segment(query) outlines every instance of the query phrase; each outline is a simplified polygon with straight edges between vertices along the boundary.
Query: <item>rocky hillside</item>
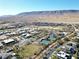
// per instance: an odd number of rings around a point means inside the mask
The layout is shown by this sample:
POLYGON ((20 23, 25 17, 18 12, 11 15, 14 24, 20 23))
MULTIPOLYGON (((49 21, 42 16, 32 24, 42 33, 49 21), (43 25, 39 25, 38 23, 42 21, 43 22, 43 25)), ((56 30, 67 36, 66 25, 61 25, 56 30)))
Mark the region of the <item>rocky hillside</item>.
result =
POLYGON ((79 22, 79 10, 58 10, 54 11, 40 11, 26 12, 20 13, 16 15, 12 15, 11 17, 11 15, 7 16, 4 16, 0 17, 0 20, 5 20, 14 21, 18 21, 31 22, 79 22))

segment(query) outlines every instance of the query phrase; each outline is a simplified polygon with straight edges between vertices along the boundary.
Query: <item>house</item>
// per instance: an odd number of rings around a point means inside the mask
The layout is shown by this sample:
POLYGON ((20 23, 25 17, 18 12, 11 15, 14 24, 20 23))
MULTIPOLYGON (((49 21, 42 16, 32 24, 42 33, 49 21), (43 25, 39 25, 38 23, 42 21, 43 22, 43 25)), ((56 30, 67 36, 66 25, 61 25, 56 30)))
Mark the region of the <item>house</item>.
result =
POLYGON ((8 32, 7 31, 6 36, 10 36, 17 35, 17 33, 15 32, 8 32))
POLYGON ((22 30, 22 31, 17 32, 20 34, 26 33, 26 31, 22 30))
POLYGON ((70 42, 72 41, 68 42, 65 44, 65 47, 69 49, 74 48, 75 50, 76 46, 76 43, 74 42, 70 42))
POLYGON ((77 32, 77 37, 79 37, 79 32, 77 32))
POLYGON ((16 26, 10 25, 6 27, 9 29, 16 28, 16 26))
POLYGON ((9 37, 5 35, 1 35, 0 38, 0 40, 3 40, 8 38, 9 37))
POLYGON ((14 55, 11 59, 17 59, 14 55))
POLYGON ((65 35, 67 35, 67 32, 61 32, 65 35))
POLYGON ((11 32, 11 35, 16 35, 18 33, 14 32, 11 32))
POLYGON ((46 46, 50 44, 50 41, 46 40, 42 40, 40 43, 40 44, 45 45, 46 45, 46 46))
POLYGON ((67 32, 58 32, 58 34, 57 32, 58 36, 63 37, 67 35, 67 32))
POLYGON ((61 50, 58 54, 57 52, 57 56, 62 59, 68 59, 70 57, 71 59, 70 55, 62 51, 61 50))
POLYGON ((32 35, 33 34, 25 33, 20 35, 22 36, 22 37, 26 39, 27 38, 31 37, 32 35))
POLYGON ((30 37, 32 35, 28 33, 27 33, 26 37, 30 37))
POLYGON ((3 40, 2 44, 3 42, 3 45, 8 45, 16 43, 16 40, 14 39, 5 39, 7 40, 3 40))
POLYGON ((0 32, 0 35, 3 35, 4 33, 5 32, 0 32))
POLYGON ((10 48, 10 47, 6 49, 6 53, 8 53, 13 51, 13 48, 10 48))
POLYGON ((37 34, 39 32, 37 31, 31 31, 31 34, 37 34))
POLYGON ((0 53, 0 59, 8 59, 11 55, 12 54, 6 53, 0 53))
POLYGON ((48 38, 47 40, 52 41, 56 40, 56 33, 51 33, 48 38))
POLYGON ((0 42, 0 48, 4 47, 3 46, 2 42, 0 42))
MULTIPOLYGON (((0 53, 0 59, 12 59, 12 54, 14 53, 0 53)), ((17 59, 17 58, 16 57, 16 59, 17 59)))
POLYGON ((27 34, 28 33, 25 33, 21 34, 21 36, 26 36, 27 34))

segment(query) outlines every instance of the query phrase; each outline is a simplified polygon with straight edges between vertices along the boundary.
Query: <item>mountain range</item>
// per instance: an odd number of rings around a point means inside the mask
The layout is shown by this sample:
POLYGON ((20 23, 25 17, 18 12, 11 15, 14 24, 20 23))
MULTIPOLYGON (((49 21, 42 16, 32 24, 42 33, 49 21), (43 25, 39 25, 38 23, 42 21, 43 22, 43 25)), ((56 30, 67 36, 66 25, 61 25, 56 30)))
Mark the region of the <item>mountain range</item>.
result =
POLYGON ((5 21, 5 20, 12 21, 19 21, 31 23, 34 22, 79 22, 79 10, 57 10, 55 11, 37 11, 27 12, 23 12, 16 15, 12 15, 2 16, 1 15, 0 20, 5 21))

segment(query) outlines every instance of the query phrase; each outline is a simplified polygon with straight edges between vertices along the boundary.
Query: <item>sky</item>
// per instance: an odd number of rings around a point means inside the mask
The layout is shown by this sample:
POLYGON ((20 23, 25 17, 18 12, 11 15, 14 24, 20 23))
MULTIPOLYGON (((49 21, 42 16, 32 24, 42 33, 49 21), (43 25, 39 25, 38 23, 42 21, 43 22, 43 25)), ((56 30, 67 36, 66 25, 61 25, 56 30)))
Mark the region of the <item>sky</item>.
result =
POLYGON ((0 16, 3 15, 13 15, 23 12, 37 11, 47 11, 60 10, 71 10, 69 9, 79 10, 79 0, 0 0, 0 16))

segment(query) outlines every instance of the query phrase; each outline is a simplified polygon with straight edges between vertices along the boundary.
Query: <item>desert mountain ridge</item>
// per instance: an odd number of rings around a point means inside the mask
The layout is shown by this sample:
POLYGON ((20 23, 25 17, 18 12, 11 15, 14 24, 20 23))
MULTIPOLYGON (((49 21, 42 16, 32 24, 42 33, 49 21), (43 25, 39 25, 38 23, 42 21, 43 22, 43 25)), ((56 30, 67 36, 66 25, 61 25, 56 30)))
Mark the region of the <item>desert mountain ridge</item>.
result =
POLYGON ((28 12, 24 12, 14 15, 4 16, 0 17, 0 20, 5 21, 3 20, 16 21, 21 21, 30 23, 33 22, 79 22, 79 10, 58 10, 54 11, 36 11, 28 12))

